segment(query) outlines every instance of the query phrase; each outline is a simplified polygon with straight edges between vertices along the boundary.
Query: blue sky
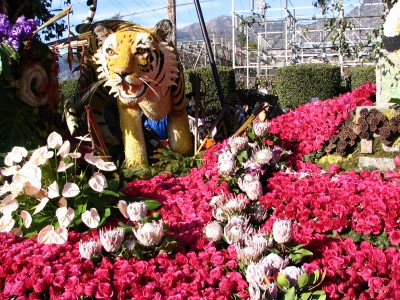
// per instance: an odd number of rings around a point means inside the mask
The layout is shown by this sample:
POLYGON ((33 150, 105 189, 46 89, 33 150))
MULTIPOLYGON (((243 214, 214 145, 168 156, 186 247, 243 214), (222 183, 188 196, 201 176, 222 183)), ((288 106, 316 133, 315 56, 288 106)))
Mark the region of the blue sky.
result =
MULTIPOLYGON (((100 20, 112 17, 119 13, 124 20, 131 21, 146 27, 153 27, 159 20, 168 18, 167 11, 167 0, 98 0, 98 7, 95 20, 100 20)), ((207 21, 222 15, 227 15, 231 16, 232 8, 232 0, 200 0, 200 3, 205 21, 207 21)), ((177 22, 177 28, 181 28, 188 25, 198 22, 197 14, 193 0, 176 0, 177 22)), ((70 16, 71 25, 76 25, 85 19, 88 9, 86 5, 86 0, 72 0, 74 14, 70 16)), ((285 6, 285 0, 270 0, 266 2, 271 8, 269 15, 272 17, 284 17, 284 11, 277 9, 285 6)), ((250 0, 234 0, 235 11, 250 11, 250 0)), ((289 6, 301 6, 312 7, 312 0, 288 0, 289 6)), ((53 9, 64 9, 63 0, 53 0, 53 9)), ((312 8, 298 10, 298 14, 315 14, 316 10, 312 8)), ((256 9, 257 0, 254 0, 256 9)), ((63 19, 67 22, 67 17, 63 19)))

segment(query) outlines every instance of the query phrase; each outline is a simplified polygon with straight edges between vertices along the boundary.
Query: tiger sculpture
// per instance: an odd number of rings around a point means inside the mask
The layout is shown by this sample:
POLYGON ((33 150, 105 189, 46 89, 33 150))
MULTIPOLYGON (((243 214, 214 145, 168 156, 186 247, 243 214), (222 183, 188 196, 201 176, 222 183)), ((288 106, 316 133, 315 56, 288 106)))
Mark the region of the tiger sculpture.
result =
MULTIPOLYGON (((148 161, 142 123, 142 113, 150 119, 159 120, 167 116, 168 121, 167 130, 170 149, 187 156, 193 155, 193 147, 186 108, 186 104, 183 69, 171 39, 172 29, 172 23, 168 20, 162 20, 152 29, 146 28, 130 22, 109 20, 92 23, 96 7, 96 1, 91 1, 89 14, 84 23, 77 26, 76 30, 82 37, 89 37, 89 52, 94 54, 89 59, 93 69, 97 64, 98 79, 104 81, 103 86, 109 88, 109 93, 117 98, 118 109, 124 147, 126 167, 138 167, 148 165, 148 161)), ((100 91, 90 102, 99 122, 104 126, 104 107, 107 102, 106 97, 99 96, 100 91)), ((105 127, 105 135, 109 137, 109 133, 105 127)))

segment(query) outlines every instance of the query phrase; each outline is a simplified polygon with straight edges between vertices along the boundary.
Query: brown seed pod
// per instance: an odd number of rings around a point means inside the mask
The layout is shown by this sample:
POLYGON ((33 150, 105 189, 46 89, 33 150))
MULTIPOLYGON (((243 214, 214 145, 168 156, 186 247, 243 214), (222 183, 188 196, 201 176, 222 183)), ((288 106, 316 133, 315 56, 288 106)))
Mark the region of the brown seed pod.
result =
POLYGON ((366 131, 361 131, 359 135, 361 139, 370 139, 371 135, 370 132, 366 131))
POLYGON ((359 116, 362 117, 366 117, 369 113, 369 109, 366 108, 362 108, 359 112, 359 116))

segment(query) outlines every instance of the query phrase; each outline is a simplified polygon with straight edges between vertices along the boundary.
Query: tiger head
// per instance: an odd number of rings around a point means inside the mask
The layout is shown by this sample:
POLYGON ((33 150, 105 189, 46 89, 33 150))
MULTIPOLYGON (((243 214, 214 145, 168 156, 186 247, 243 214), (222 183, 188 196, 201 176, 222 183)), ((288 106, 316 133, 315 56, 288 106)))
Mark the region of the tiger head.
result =
POLYGON ((144 99, 156 100, 165 96, 168 92, 171 85, 176 85, 176 81, 179 76, 179 63, 176 52, 170 41, 170 37, 172 30, 172 23, 168 20, 162 20, 152 30, 132 23, 113 32, 101 24, 97 25, 94 30, 96 36, 99 41, 100 46, 97 52, 94 56, 98 65, 99 79, 106 78, 105 86, 110 86, 110 94, 114 94, 124 105, 129 106, 136 105, 144 99))

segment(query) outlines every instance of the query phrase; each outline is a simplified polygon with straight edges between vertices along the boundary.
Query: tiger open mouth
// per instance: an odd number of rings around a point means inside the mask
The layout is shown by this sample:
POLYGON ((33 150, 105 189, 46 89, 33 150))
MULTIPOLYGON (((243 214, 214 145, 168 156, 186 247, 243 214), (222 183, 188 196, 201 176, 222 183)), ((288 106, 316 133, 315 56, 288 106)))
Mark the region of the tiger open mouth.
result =
POLYGON ((130 84, 125 81, 122 81, 118 86, 120 95, 125 98, 136 98, 140 96, 144 93, 146 89, 146 85, 142 83, 134 84, 130 84))

